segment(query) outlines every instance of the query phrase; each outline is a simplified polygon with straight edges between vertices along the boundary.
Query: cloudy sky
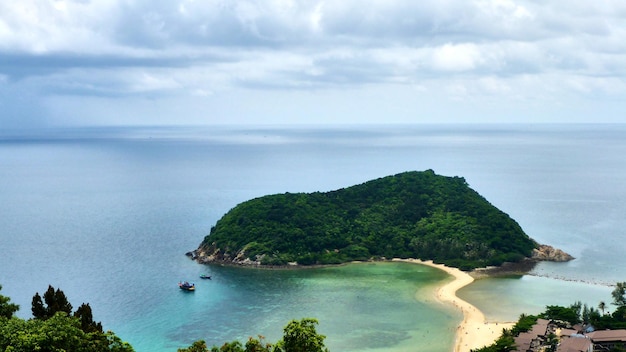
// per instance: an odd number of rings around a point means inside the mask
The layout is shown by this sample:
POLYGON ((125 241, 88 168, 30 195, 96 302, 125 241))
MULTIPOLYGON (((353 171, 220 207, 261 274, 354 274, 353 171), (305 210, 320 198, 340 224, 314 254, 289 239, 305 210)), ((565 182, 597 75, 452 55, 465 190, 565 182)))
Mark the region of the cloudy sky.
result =
POLYGON ((0 128, 70 125, 248 124, 459 123, 490 122, 626 122, 626 0, 561 0, 541 1, 491 0, 1 0, 0 5, 0 128))

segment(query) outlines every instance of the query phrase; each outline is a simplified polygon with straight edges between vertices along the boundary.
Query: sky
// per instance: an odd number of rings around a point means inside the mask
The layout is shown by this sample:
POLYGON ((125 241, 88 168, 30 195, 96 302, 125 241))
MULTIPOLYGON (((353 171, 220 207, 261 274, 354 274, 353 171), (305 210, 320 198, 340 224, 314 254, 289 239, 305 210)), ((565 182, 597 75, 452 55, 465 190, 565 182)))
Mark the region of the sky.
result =
POLYGON ((62 126, 236 124, 275 124, 540 123, 626 122, 626 0, 558 0, 542 1, 490 0, 5 0, 0 0, 0 129, 62 126))

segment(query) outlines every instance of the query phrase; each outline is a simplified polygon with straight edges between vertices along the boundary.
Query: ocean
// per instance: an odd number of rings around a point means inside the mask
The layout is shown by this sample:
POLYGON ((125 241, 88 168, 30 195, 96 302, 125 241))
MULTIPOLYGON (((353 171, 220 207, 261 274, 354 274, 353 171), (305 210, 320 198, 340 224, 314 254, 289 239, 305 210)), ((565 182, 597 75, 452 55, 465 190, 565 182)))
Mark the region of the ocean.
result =
POLYGON ((355 264, 338 267, 302 270, 261 270, 199 265, 183 255, 196 248, 218 219, 231 208, 248 199, 274 193, 328 191, 405 171, 432 169, 440 175, 465 177, 470 186, 521 224, 528 235, 540 242, 560 248, 577 257, 570 263, 540 263, 529 275, 479 280, 460 291, 460 295, 484 311, 489 320, 513 320, 522 313, 537 313, 549 304, 569 304, 579 300, 596 307, 600 300, 610 303, 611 284, 626 280, 624 229, 626 225, 626 125, 443 125, 296 127, 96 127, 0 133, 0 292, 20 305, 19 317, 29 318, 32 295, 45 291, 49 284, 62 289, 75 307, 89 301, 96 319, 140 351, 174 351, 202 338, 212 345, 260 334, 275 342, 290 319, 315 317, 331 351, 449 351, 461 314, 433 300, 434 287, 450 278, 436 269, 404 263, 355 264), (196 293, 183 293, 176 285, 181 280, 196 281, 196 293), (213 280, 199 280, 202 273, 212 275, 213 280))

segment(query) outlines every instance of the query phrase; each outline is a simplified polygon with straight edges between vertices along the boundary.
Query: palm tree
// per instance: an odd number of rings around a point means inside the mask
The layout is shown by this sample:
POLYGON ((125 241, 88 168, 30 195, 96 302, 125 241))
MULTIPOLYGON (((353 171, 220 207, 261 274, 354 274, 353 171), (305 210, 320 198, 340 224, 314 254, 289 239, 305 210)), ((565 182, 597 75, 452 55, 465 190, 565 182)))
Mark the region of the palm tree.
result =
POLYGON ((606 305, 604 301, 600 301, 598 306, 598 310, 599 309, 602 311, 602 315, 604 315, 605 311, 606 305))

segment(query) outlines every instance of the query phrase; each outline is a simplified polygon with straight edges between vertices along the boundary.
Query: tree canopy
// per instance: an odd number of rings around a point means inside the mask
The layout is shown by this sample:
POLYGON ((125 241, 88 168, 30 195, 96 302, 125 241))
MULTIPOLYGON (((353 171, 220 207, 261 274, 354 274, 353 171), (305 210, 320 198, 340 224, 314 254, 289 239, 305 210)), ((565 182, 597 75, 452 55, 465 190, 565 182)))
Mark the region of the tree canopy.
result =
POLYGON ((52 317, 57 312, 64 312, 69 315, 72 310, 72 306, 65 295, 64 292, 59 289, 55 290, 50 284, 43 296, 43 300, 37 291, 32 300, 32 313, 35 318, 44 320, 52 317))
MULTIPOLYGON (((0 317, 11 318, 15 312, 19 311, 19 305, 12 303, 10 303, 11 299, 8 297, 4 296, 0 294, 0 317)), ((2 285, 0 285, 0 292, 2 289, 2 285)))
POLYGON ((132 352, 133 348, 128 343, 124 342, 111 331, 103 332, 101 323, 94 322, 91 307, 84 303, 71 315, 72 306, 62 290, 49 287, 42 297, 37 292, 34 297, 32 307, 33 319, 25 320, 12 315, 20 308, 10 303, 8 298, 0 295, 0 338, 0 351, 13 351, 17 352, 40 351, 113 352, 132 352))
POLYGON ((626 282, 617 282, 615 286, 615 288, 612 292, 613 304, 619 306, 617 307, 621 307, 626 306, 626 282))
POLYGON ((218 261, 229 262, 246 259, 268 265, 284 265, 291 261, 301 265, 320 264, 334 264, 356 260, 385 257, 432 259, 437 262, 465 269, 518 261, 530 256, 537 243, 527 236, 516 222, 469 187, 463 177, 445 177, 428 170, 423 172, 407 172, 374 180, 359 185, 328 192, 274 194, 250 200, 237 205, 223 216, 204 239, 197 252, 218 261))
POLYGON ((195 341, 192 345, 186 348, 178 349, 178 352, 280 352, 329 352, 324 343, 326 336, 317 333, 316 328, 318 321, 312 318, 304 318, 300 320, 293 320, 284 327, 284 337, 275 344, 265 342, 263 336, 256 338, 250 337, 244 346, 240 341, 225 342, 221 347, 214 346, 209 350, 204 340, 195 341))

